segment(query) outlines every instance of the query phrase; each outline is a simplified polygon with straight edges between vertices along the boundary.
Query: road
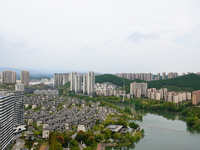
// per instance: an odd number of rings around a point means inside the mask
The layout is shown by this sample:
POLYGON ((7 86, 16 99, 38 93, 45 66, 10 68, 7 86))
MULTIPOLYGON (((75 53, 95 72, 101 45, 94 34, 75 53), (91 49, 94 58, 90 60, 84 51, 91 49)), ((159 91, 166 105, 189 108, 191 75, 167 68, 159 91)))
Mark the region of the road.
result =
POLYGON ((24 148, 25 141, 19 138, 17 138, 16 141, 16 143, 12 149, 13 150, 20 150, 20 148, 24 148))
POLYGON ((105 150, 105 147, 108 146, 115 146, 115 143, 99 143, 97 147, 97 150, 105 150))

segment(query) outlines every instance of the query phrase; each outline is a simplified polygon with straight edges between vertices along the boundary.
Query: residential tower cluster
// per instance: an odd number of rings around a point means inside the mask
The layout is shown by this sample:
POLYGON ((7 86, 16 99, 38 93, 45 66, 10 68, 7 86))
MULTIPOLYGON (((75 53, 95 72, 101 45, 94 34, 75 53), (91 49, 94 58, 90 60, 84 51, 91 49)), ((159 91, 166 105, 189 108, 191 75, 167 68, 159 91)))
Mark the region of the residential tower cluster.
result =
MULTIPOLYGON (((138 79, 147 81, 158 80, 162 80, 176 78, 179 76, 182 76, 180 75, 176 72, 169 72, 167 75, 166 72, 161 72, 163 73, 152 74, 154 73, 116 73, 116 76, 123 78, 129 79, 132 80, 138 79)), ((186 72, 188 73, 184 73, 181 75, 185 75, 193 73, 194 72, 186 72)), ((195 73, 198 75, 200 75, 200 72, 195 73)))
POLYGON ((76 72, 71 72, 70 74, 64 73, 55 73, 54 76, 54 86, 64 85, 65 84, 69 82, 70 82, 70 91, 76 93, 76 94, 80 94, 93 95, 95 94, 95 74, 92 70, 92 72, 88 72, 87 74, 79 74, 76 72))
MULTIPOLYGON (((163 88, 158 90, 156 88, 152 88, 148 89, 148 83, 143 83, 145 82, 139 83, 134 82, 130 84, 130 95, 131 95, 137 98, 144 97, 155 100, 163 100, 171 102, 178 103, 187 100, 192 100, 192 94, 189 92, 168 92, 167 88, 163 88)), ((196 93, 198 93, 197 91, 196 93)))

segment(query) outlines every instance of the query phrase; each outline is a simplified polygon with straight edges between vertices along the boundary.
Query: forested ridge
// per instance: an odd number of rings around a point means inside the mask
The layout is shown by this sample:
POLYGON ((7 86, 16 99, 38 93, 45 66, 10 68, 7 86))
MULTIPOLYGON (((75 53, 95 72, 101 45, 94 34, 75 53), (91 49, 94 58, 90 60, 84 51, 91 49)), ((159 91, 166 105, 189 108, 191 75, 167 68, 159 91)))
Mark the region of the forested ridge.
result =
POLYGON ((132 80, 121 78, 111 74, 103 74, 105 75, 100 75, 95 77, 96 84, 97 83, 109 82, 122 87, 125 86, 127 92, 129 92, 130 87, 130 83, 134 82, 144 82, 148 83, 148 88, 156 88, 158 89, 163 88, 167 88, 169 92, 170 91, 186 91, 191 92, 196 90, 200 90, 200 76, 196 74, 191 74, 183 76, 178 77, 173 79, 157 80, 150 81, 136 80, 132 80))

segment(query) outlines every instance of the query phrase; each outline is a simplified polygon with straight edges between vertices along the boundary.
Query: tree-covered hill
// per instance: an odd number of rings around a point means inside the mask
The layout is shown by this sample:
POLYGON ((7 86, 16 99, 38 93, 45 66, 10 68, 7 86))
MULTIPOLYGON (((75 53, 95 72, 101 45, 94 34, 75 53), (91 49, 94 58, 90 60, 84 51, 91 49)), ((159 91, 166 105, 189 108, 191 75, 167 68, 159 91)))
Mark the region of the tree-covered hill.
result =
POLYGON ((148 83, 149 88, 150 88, 154 87, 158 89, 166 87, 170 91, 188 91, 192 92, 190 91, 200 90, 200 76, 195 74, 188 74, 190 75, 181 76, 177 78, 171 79, 151 81, 149 82, 148 83))
POLYGON ((131 80, 123 78, 121 78, 115 75, 109 74, 102 74, 104 75, 100 75, 95 77, 95 81, 96 83, 100 83, 109 82, 118 86, 124 87, 123 86, 123 85, 127 86, 131 84, 129 83, 135 82, 133 81, 140 82, 145 82, 142 80, 131 80))
POLYGON ((124 84, 128 93, 129 92, 130 84, 131 83, 135 81, 138 82, 144 82, 148 83, 148 88, 156 88, 158 89, 163 88, 167 88, 169 92, 170 91, 187 91, 192 92, 190 91, 200 90, 200 76, 195 74, 191 74, 172 79, 160 80, 149 81, 149 82, 141 80, 130 80, 118 77, 114 75, 108 74, 103 74, 105 75, 96 76, 96 80, 95 78, 96 83, 98 83, 109 82, 119 86, 123 87, 124 84))

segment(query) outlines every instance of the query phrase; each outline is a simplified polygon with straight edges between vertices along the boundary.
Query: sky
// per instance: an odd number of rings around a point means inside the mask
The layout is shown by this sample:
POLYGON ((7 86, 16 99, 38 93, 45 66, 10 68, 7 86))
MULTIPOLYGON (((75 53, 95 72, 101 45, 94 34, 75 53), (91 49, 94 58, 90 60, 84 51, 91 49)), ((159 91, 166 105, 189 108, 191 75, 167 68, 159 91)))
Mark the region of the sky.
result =
POLYGON ((77 71, 93 71, 103 73, 143 73, 172 72, 200 72, 200 8, 200 0, 101 0, 0 0, 0 67, 27 68, 46 70, 55 70, 64 72, 77 71))

